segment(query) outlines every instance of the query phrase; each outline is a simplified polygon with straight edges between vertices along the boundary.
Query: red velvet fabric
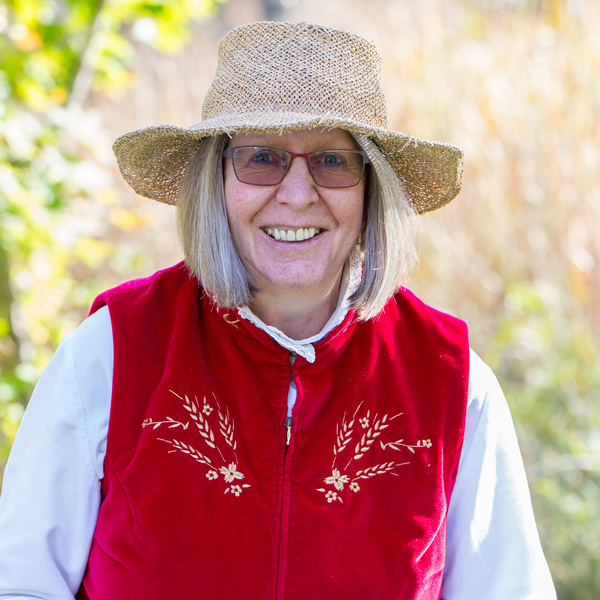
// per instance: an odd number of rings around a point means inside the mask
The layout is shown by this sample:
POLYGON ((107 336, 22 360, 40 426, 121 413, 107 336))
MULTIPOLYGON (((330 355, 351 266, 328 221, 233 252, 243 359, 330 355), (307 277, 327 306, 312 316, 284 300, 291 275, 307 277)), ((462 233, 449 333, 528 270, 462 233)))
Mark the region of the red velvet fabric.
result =
POLYGON ((316 345, 316 361, 312 364, 298 356, 292 368, 289 353, 234 311, 215 307, 181 264, 143 280, 131 282, 99 296, 91 310, 108 303, 113 327, 115 358, 113 393, 100 511, 87 568, 78 598, 103 599, 316 599, 439 600, 444 563, 446 513, 457 470, 464 432, 468 371, 468 342, 465 324, 426 306, 409 292, 401 289, 377 320, 359 323, 351 311, 343 323, 316 345), (290 376, 298 390, 289 448, 285 424, 290 376))

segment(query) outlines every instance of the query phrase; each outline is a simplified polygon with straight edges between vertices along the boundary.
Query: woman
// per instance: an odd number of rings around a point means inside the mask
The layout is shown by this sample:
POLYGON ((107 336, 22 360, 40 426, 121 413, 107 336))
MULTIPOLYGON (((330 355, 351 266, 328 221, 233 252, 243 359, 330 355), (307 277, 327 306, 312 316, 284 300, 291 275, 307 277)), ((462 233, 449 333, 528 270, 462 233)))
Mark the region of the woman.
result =
POLYGON ((452 146, 388 131, 378 53, 372 44, 352 34, 315 25, 268 22, 246 25, 231 32, 221 44, 217 74, 203 106, 203 121, 189 128, 151 127, 117 139, 115 151, 123 176, 139 194, 178 206, 179 231, 187 260, 182 264, 100 295, 88 320, 64 342, 39 383, 21 427, 6 474, 0 517, 0 598, 207 598, 548 599, 555 596, 536 532, 524 474, 508 410, 492 374, 469 349, 465 324, 425 305, 399 284, 415 262, 416 214, 443 206, 460 191, 462 153, 452 146))

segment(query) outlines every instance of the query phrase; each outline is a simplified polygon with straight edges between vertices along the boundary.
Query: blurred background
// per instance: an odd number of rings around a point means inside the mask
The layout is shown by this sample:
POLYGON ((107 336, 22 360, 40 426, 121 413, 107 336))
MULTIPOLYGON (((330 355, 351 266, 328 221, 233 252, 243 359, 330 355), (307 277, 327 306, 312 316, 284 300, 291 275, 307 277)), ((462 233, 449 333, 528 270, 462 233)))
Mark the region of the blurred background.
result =
POLYGON ((375 42, 383 54, 383 74, 391 128, 415 135, 453 143, 465 149, 464 190, 443 210, 424 216, 421 267, 406 284, 427 302, 468 321, 474 349, 493 367, 503 386, 513 412, 530 483, 540 533, 561 600, 597 600, 600 590, 600 157, 600 3, 595 0, 221 0, 3 0, 0 11, 0 476, 33 385, 63 336, 81 323, 95 294, 132 277, 145 275, 180 260, 172 208, 135 196, 120 179, 111 150, 114 138, 136 128, 163 123, 186 126, 200 120, 201 101, 215 71, 217 42, 230 28, 254 20, 306 20, 353 31, 375 42))

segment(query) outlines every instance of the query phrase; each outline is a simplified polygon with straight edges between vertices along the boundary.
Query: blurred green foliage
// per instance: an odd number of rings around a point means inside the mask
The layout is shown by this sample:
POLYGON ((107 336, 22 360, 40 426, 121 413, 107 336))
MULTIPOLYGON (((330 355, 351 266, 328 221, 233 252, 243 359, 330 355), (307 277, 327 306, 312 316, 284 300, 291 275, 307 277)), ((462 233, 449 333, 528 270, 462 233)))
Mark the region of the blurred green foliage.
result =
MULTIPOLYGON (((110 147, 97 116, 83 105, 92 92, 111 95, 130 83, 138 46, 148 44, 160 52, 179 52, 189 38, 193 22, 209 15, 222 0, 60 0, 17 0, 0 3, 0 473, 34 382, 62 337, 81 320, 82 310, 102 286, 93 274, 110 260, 110 271, 124 271, 132 265, 121 256, 115 257, 115 244, 102 235, 106 227, 99 216, 116 201, 110 158, 102 154, 102 150, 110 147)), ((136 227, 136 216, 121 214, 117 220, 128 229, 136 227)))
POLYGON ((513 285, 506 291, 504 311, 486 357, 502 382, 516 425, 527 469, 537 520, 547 557, 551 565, 559 600, 592 600, 600 587, 600 536, 591 524, 600 522, 600 413, 598 406, 600 399, 600 354, 584 314, 572 306, 567 296, 546 282, 529 282, 513 285))

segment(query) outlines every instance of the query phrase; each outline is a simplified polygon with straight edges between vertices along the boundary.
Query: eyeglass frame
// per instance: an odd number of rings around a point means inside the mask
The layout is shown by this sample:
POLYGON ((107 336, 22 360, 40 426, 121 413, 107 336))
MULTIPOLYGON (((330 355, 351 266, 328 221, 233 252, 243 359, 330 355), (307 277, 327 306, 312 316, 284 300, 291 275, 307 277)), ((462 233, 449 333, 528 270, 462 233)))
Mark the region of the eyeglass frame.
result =
POLYGON ((369 159, 364 151, 353 149, 329 149, 317 150, 305 153, 295 153, 281 148, 266 146, 242 145, 244 146, 234 146, 226 148, 223 152, 222 156, 231 160, 235 176, 243 184, 264 187, 278 185, 283 181, 289 170, 294 159, 300 157, 306 160, 308 169, 313 180, 317 186, 329 189, 346 189, 356 187, 361 181, 364 175, 366 166, 371 164, 369 159), (275 183, 252 183, 244 181, 240 178, 235 167, 235 162, 233 159, 235 151, 242 148, 250 148, 270 150, 276 150, 290 156, 287 162, 287 168, 283 169, 283 173, 281 179, 275 183), (362 170, 356 183, 348 186, 324 186, 318 183, 312 169, 309 158, 312 155, 317 153, 340 152, 350 152, 361 155, 363 160, 362 170))

